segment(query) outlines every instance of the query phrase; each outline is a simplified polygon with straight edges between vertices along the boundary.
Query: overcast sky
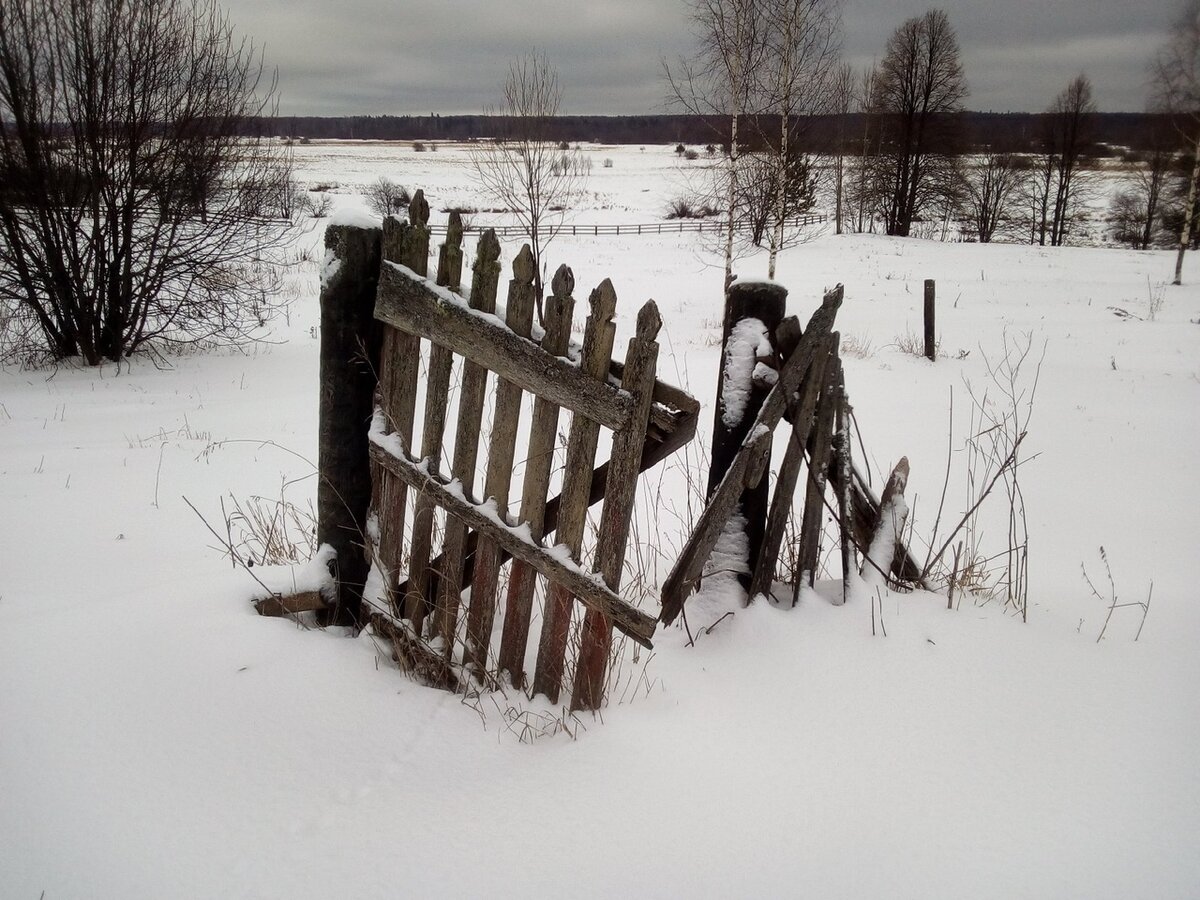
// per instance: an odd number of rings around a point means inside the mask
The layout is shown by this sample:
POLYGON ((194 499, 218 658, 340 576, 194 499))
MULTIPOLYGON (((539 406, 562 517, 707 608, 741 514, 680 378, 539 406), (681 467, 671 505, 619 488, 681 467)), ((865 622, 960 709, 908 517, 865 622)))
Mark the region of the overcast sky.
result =
MULTIPOLYGON (((224 0, 231 17, 240 30, 265 46, 269 66, 278 67, 283 115, 478 113, 497 102, 509 59, 533 47, 544 50, 559 70, 565 96, 562 112, 574 114, 653 114, 667 111, 660 61, 686 54, 691 44, 685 0, 224 0)), ((1093 82, 1097 103, 1102 111, 1138 111, 1145 105, 1147 66, 1177 9, 1177 0, 960 0, 943 4, 959 36, 970 93, 967 108, 997 111, 1042 111, 1073 75, 1085 71, 1093 82)), ((928 0, 844 0, 845 50, 847 60, 860 67, 881 56, 887 37, 904 19, 929 9, 928 0)))

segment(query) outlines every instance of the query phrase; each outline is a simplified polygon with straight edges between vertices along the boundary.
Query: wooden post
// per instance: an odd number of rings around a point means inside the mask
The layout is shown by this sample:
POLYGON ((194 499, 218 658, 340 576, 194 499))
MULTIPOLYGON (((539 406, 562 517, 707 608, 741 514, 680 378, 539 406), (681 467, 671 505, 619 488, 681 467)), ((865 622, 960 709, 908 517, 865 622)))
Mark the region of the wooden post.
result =
MULTIPOLYGON (((774 363, 773 337, 785 314, 787 291, 782 285, 767 282, 733 283, 726 294, 721 370, 718 382, 707 496, 711 498, 738 454, 770 389, 770 385, 756 384, 752 374, 760 358, 774 363), (760 334, 764 335, 762 348, 748 343, 760 334)), ((745 519, 749 550, 749 571, 754 572, 762 544, 769 507, 768 479, 760 479, 755 486, 745 489, 740 496, 741 512, 745 519)), ((747 574, 738 576, 743 586, 749 589, 751 577, 747 574)))
POLYGON ((935 281, 927 278, 924 282, 924 355, 931 361, 936 361, 935 307, 935 281))
POLYGON ((319 420, 318 544, 329 544, 335 551, 336 598, 328 618, 331 623, 350 624, 358 622, 363 590, 369 568, 365 548, 366 521, 371 498, 368 428, 373 411, 379 356, 379 329, 373 317, 381 249, 381 229, 331 224, 325 234, 325 249, 332 254, 320 294, 321 326, 319 420))

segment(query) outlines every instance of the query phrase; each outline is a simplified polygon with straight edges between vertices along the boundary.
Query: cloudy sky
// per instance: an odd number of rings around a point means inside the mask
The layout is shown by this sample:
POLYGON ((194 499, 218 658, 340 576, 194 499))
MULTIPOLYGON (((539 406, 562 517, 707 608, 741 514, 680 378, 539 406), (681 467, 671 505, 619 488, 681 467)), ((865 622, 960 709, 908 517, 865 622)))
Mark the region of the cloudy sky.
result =
MULTIPOLYGON (((641 114, 667 111, 660 61, 687 54, 691 42, 684 0, 224 0, 237 27, 265 46, 269 64, 278 67, 283 115, 476 113, 495 103, 510 59, 534 46, 545 51, 560 71, 566 114, 641 114)), ((1145 105, 1147 66, 1176 11, 1177 0, 961 0, 943 3, 958 33, 970 91, 967 106, 980 111, 1041 111, 1072 76, 1083 70, 1091 77, 1100 110, 1137 111, 1145 105)), ((901 21, 929 9, 929 0, 844 0, 845 48, 847 60, 861 67, 880 57, 888 36, 901 21)))

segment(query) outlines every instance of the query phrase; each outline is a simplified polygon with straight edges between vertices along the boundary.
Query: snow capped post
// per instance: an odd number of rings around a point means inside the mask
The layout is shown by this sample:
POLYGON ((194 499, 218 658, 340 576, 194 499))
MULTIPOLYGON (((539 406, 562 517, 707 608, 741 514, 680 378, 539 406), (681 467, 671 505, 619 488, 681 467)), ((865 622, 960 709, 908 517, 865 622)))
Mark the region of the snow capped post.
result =
POLYGON ((327 228, 320 300, 321 344, 320 348, 318 526, 317 543, 330 545, 335 552, 332 568, 336 584, 336 596, 330 618, 335 624, 357 621, 369 564, 363 551, 372 486, 367 425, 372 416, 379 352, 379 331, 373 317, 381 253, 381 231, 377 224, 336 221, 327 228))
MULTIPOLYGON (((774 381, 776 365, 775 333, 785 314, 787 291, 781 284, 769 281, 737 281, 726 292, 720 376, 718 382, 707 496, 713 495, 741 448, 774 381)), ((749 550, 747 572, 738 576, 747 589, 763 540, 769 505, 768 479, 764 478, 742 492, 740 500, 741 514, 745 519, 749 550)))

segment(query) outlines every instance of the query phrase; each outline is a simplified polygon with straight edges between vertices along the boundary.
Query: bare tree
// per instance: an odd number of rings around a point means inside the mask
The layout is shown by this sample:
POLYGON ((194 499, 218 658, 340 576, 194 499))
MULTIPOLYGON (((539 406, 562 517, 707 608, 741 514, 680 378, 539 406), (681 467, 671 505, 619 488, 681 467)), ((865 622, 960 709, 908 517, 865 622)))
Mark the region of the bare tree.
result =
POLYGON ((580 197, 586 180, 587 170, 577 153, 561 149, 551 133, 563 98, 557 70, 543 53, 533 50, 511 62, 499 107, 488 112, 499 117, 499 132, 494 141, 473 144, 471 157, 480 185, 485 193, 515 214, 529 239, 536 267, 535 284, 538 310, 541 317, 545 249, 560 230, 565 210, 580 197))
POLYGON ((1021 195, 1021 189, 1028 176, 1028 170, 1016 155, 1004 153, 989 153, 968 166, 964 179, 964 199, 963 204, 965 216, 980 243, 989 243, 1000 232, 1010 225, 1014 218, 1014 208, 1021 195))
POLYGON ((1158 107, 1177 116, 1180 122, 1180 138, 1193 153, 1193 163, 1187 187, 1183 221, 1179 233, 1179 240, 1173 284, 1181 284, 1184 253, 1192 241, 1194 213, 1197 197, 1197 185, 1200 180, 1200 0, 1185 0, 1176 19, 1172 24, 1168 41, 1158 54, 1154 68, 1154 100, 1158 107))
POLYGON ((783 248, 785 223, 797 210, 793 197, 805 195, 812 167, 797 165, 796 140, 801 136, 799 127, 813 116, 832 113, 836 99, 835 82, 841 51, 841 0, 760 0, 765 32, 763 64, 758 69, 759 90, 764 98, 759 109, 778 115, 778 140, 765 140, 772 163, 770 180, 775 196, 772 213, 768 267, 768 276, 774 278, 778 253, 783 248))
POLYGON ((879 73, 876 104, 885 129, 882 158, 884 167, 882 186, 886 187, 885 212, 888 235, 907 236, 926 203, 944 196, 946 187, 954 185, 946 165, 953 159, 961 127, 958 117, 967 89, 956 35, 945 11, 932 9, 920 17, 907 20, 891 35, 879 73))
POLYGON ((1092 126, 1096 109, 1090 80, 1082 72, 1063 89, 1047 111, 1043 158, 1041 168, 1041 217, 1039 243, 1044 245, 1048 230, 1051 246, 1059 246, 1065 243, 1078 217, 1085 179, 1081 158, 1090 147, 1092 126))
POLYGON ((284 146, 254 134, 252 126, 271 110, 272 85, 261 92, 262 58, 249 41, 239 38, 213 0, 0 0, 0 303, 25 322, 29 333, 54 358, 81 356, 89 365, 122 358, 151 341, 246 340, 275 310, 266 280, 273 271, 265 259, 281 240, 281 224, 268 221, 290 179, 284 146))
POLYGON ((876 180, 881 175, 879 163, 881 131, 876 103, 878 80, 878 71, 875 65, 862 70, 855 88, 854 103, 861 120, 861 129, 856 137, 854 159, 847 197, 851 227, 856 232, 874 231, 874 222, 879 209, 880 192, 876 186, 876 180))
POLYGON ((834 179, 835 205, 835 234, 843 234, 846 192, 845 186, 847 139, 847 124, 854 100, 854 68, 848 63, 838 65, 833 76, 831 92, 831 112, 835 116, 834 179))
POLYGON ((679 60, 674 66, 663 64, 670 92, 669 101, 693 115, 715 115, 728 118, 730 125, 724 191, 726 212, 725 259, 725 285, 731 284, 736 225, 739 169, 739 122, 745 114, 756 111, 752 106, 758 84, 758 71, 765 57, 765 28, 759 0, 689 0, 697 47, 691 58, 679 60))

